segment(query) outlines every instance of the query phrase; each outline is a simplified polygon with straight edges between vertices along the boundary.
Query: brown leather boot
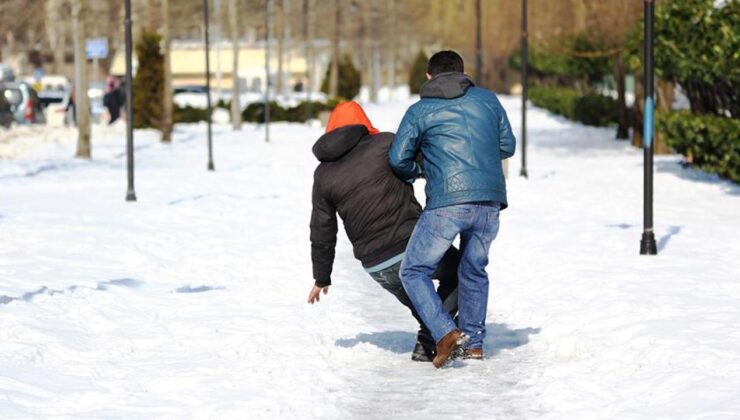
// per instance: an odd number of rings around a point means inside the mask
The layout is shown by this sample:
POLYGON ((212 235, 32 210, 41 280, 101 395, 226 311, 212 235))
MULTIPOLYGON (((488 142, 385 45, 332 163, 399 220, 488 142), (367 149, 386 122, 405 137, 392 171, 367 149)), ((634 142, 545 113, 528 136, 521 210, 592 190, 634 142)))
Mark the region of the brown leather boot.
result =
POLYGON ((460 349, 460 348, 467 340, 467 336, 462 335, 459 330, 455 329, 444 336, 436 345, 437 353, 432 362, 436 368, 440 368, 446 364, 460 349))
POLYGON ((463 355, 462 359, 473 360, 483 360, 484 358, 484 352, 482 348, 472 348, 470 349, 465 349, 463 355))

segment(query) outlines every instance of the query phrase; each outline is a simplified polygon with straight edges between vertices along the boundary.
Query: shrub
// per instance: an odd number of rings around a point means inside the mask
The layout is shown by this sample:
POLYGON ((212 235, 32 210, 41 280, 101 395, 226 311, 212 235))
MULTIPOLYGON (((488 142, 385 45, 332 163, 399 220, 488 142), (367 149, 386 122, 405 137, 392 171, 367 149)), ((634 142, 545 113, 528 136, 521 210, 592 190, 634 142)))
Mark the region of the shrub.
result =
MULTIPOLYGON (((361 74, 359 71, 354 65, 350 56, 346 55, 339 61, 338 88, 338 96, 350 100, 357 96, 361 87, 361 74)), ((330 62, 326 72, 325 77, 321 86, 321 91, 327 94, 329 93, 330 74, 332 66, 332 62, 330 62)))
POLYGON ((138 68, 133 82, 134 98, 134 128, 153 128, 162 129, 163 117, 164 83, 164 57, 160 50, 161 37, 155 32, 145 31, 136 46, 136 51, 138 62, 138 68))
POLYGON ((656 120, 656 130, 661 133, 667 143, 677 152, 687 156, 689 162, 705 171, 716 173, 722 177, 740 184, 740 120, 707 115, 696 115, 686 111, 658 113, 656 120))
POLYGON ((197 108, 189 106, 180 107, 175 104, 174 110, 174 123, 193 123, 207 120, 207 113, 206 109, 197 108))
POLYGON ((596 94, 587 94, 576 99, 574 106, 574 119, 586 125, 597 126, 607 126, 616 122, 616 116, 617 104, 615 99, 607 96, 596 94))
POLYGON ((419 94, 421 87, 427 80, 426 74, 427 70, 428 58, 422 49, 416 57, 410 70, 409 81, 410 92, 413 94, 419 94))
POLYGON ((613 98, 596 94, 580 95, 577 89, 565 87, 540 85, 531 87, 529 91, 529 97, 534 105, 548 110, 554 113, 587 125, 598 126, 606 126, 616 122, 616 102, 613 98))

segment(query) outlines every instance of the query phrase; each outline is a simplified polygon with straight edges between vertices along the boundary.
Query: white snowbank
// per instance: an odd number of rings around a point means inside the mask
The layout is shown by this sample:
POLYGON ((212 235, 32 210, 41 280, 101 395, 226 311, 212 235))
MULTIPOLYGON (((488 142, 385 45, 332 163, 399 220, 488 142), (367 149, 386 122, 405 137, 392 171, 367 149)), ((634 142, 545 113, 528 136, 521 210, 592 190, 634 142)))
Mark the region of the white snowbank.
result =
MULTIPOLYGON (((340 234, 331 292, 315 307, 304 303, 312 282, 308 236, 312 174, 316 162, 309 150, 322 129, 300 124, 273 124, 271 144, 264 143, 262 127, 248 125, 239 133, 223 125, 214 126, 215 173, 206 172, 205 124, 177 126, 173 145, 160 144, 156 132, 136 131, 136 203, 125 203, 124 132, 117 127, 94 136, 93 162, 73 160, 75 136, 62 132, 53 140, 38 132, 27 135, 54 146, 31 148, 15 159, 0 161, 0 417, 345 418, 473 417, 480 418, 735 418, 740 412, 740 211, 740 187, 696 171, 681 169, 675 156, 657 158, 655 178, 655 217, 660 256, 638 256, 642 216, 642 152, 612 139, 612 130, 583 127, 534 109, 530 115, 529 180, 518 177, 520 154, 511 161, 509 187, 510 208, 502 213, 502 230, 491 251, 491 292, 485 362, 458 363, 442 371, 409 360, 416 327, 409 313, 364 273, 344 235, 340 234)), ((366 106, 370 117, 380 129, 394 131, 409 101, 366 106)), ((502 98, 518 133, 519 98, 502 98)))

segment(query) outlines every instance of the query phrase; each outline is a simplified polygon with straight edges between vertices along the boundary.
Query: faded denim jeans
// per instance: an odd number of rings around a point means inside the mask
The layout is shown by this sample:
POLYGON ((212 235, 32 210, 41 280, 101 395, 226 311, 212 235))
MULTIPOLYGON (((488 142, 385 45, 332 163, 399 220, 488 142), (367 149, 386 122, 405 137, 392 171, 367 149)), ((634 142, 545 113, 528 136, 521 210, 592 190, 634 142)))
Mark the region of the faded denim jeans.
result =
POLYGON ((459 307, 459 326, 461 331, 470 337, 467 348, 482 348, 486 332, 485 327, 489 285, 487 269, 490 246, 498 234, 500 205, 496 203, 470 203, 439 208, 424 211, 416 226, 406 250, 406 255, 401 267, 401 277, 403 285, 418 314, 436 342, 458 327, 444 308, 441 300, 434 290, 432 276, 446 251, 459 234, 461 259, 458 271, 459 277, 458 297, 459 307))
MULTIPOLYGON (((432 277, 439 280, 439 286, 435 293, 443 303, 444 310, 452 317, 456 317, 458 310, 458 268, 460 260, 459 251, 454 247, 449 247, 442 258, 438 268, 432 277)), ((399 302, 410 309, 413 316, 419 322, 420 326, 417 339, 425 345, 433 348, 436 343, 416 311, 405 290, 400 277, 401 261, 387 268, 370 274, 373 279, 382 287, 396 297, 399 302)))

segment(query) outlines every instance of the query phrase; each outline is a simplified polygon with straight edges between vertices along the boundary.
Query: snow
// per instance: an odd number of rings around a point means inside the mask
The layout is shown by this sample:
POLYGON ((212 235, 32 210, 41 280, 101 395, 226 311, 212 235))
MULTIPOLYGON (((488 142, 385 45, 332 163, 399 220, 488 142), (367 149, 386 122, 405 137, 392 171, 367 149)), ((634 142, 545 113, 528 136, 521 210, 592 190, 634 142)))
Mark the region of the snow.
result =
MULTIPOLYGON (((660 255, 653 257, 638 256, 642 217, 642 152, 612 138, 614 130, 583 127, 534 108, 529 115, 528 179, 519 178, 519 153, 509 164, 509 208, 502 213, 502 231, 492 247, 489 271, 492 280, 485 362, 457 362, 441 371, 409 360, 416 327, 407 310, 373 282, 354 258, 345 234, 340 233, 331 291, 316 306, 304 303, 312 284, 308 232, 312 173, 317 163, 309 150, 322 129, 313 125, 278 123, 271 127, 272 143, 263 142, 263 127, 247 124, 240 133, 223 124, 214 126, 215 173, 206 172, 205 124, 177 125, 173 145, 159 144, 156 131, 136 131, 136 203, 125 203, 124 126, 94 127, 93 161, 74 160, 74 130, 62 129, 0 134, 0 288, 0 418, 48 417, 341 418, 477 417, 482 418, 740 418, 740 187, 679 165, 679 156, 657 157, 655 177, 655 219, 660 255)), ((410 99, 366 106, 372 120, 380 129, 395 130, 410 99)), ((520 98, 502 97, 515 129, 519 131, 520 98)), ((416 189, 423 201, 423 184, 416 189)))

